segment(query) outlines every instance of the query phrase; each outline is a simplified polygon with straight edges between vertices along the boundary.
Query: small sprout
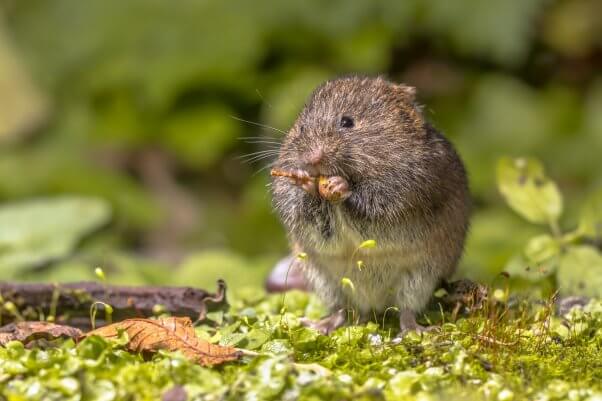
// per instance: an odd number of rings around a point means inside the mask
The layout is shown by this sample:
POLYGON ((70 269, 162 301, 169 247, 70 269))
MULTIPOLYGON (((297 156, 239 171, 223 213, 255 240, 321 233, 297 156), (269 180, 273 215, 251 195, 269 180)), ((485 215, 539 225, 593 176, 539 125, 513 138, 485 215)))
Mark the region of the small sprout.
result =
POLYGON ((7 311, 14 314, 17 310, 17 309, 14 303, 10 301, 6 302, 5 302, 3 306, 7 311))
POLYGON ((377 240, 371 239, 363 241, 359 246, 358 249, 368 249, 375 248, 377 244, 376 241, 377 240))
POLYGON ((106 279, 105 273, 104 272, 102 268, 98 267, 96 267, 94 271, 95 275, 101 280, 105 281, 106 279))
POLYGON ((112 323, 112 319, 113 309, 110 305, 101 301, 96 301, 91 305, 90 310, 90 324, 93 330, 95 329, 95 325, 96 315, 98 308, 99 304, 103 306, 105 311, 105 318, 108 324, 112 323))
MULTIPOLYGON (((368 249, 375 248, 377 244, 375 239, 370 239, 362 242, 354 251, 351 257, 351 260, 354 260, 356 253, 361 249, 368 249)), ((359 261, 358 263, 358 269, 359 267, 359 261)), ((362 268, 363 266, 363 262, 361 262, 362 264, 362 268)))
POLYGON ((344 276, 341 280, 341 283, 343 287, 347 287, 350 288, 352 292, 355 292, 355 287, 353 283, 349 278, 345 277, 344 276))
POLYGON ((507 294, 504 290, 500 289, 496 289, 493 293, 493 298, 498 301, 501 302, 506 302, 507 298, 507 294))
POLYGON ((364 262, 361 260, 359 260, 356 262, 358 270, 361 271, 362 271, 362 270, 364 266, 364 262))
POLYGON ((384 331, 385 327, 386 318, 388 311, 390 311, 399 312, 399 308, 394 306, 391 306, 386 308, 383 314, 382 323, 382 328, 384 331))
POLYGON ((164 305, 160 304, 155 304, 152 309, 153 314, 155 315, 159 315, 166 312, 166 308, 164 305))
POLYGON ((8 312, 15 316, 18 320, 25 320, 14 303, 10 301, 8 301, 3 304, 3 308, 8 312))
POLYGON ((303 260, 307 259, 307 254, 305 252, 302 252, 298 253, 296 257, 298 258, 296 259, 303 260))
POLYGON ((54 322, 56 317, 57 311, 57 307, 60 296, 60 292, 57 285, 53 291, 49 310, 49 316, 47 317, 47 321, 52 322, 54 322))

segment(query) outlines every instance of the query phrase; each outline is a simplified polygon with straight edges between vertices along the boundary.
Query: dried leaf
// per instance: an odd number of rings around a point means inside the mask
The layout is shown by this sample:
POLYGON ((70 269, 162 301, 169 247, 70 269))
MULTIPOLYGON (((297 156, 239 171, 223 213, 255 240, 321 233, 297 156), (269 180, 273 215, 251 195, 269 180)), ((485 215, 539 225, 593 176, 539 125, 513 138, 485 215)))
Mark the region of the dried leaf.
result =
POLYGON ((202 365, 208 366, 238 359, 242 354, 234 348, 215 345, 197 337, 189 317, 170 317, 156 320, 140 318, 128 319, 88 332, 85 337, 96 335, 106 338, 117 338, 122 331, 127 332, 129 338, 128 347, 132 352, 155 352, 159 350, 180 351, 187 357, 202 365))
POLYGON ((0 327, 0 345, 4 345, 11 341, 20 341, 25 343, 40 339, 52 340, 60 337, 77 338, 81 337, 83 334, 79 329, 68 326, 54 324, 49 322, 39 321, 23 321, 25 322, 13 323, 0 327))

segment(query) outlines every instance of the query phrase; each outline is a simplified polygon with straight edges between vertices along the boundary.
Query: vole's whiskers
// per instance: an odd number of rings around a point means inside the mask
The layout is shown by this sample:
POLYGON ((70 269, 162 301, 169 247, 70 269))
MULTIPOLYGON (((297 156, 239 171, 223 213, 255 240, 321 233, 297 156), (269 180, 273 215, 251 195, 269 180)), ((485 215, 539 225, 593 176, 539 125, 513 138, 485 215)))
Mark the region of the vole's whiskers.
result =
POLYGON ((269 163, 268 163, 264 166, 252 174, 252 176, 255 176, 264 171, 268 169, 273 167, 276 163, 276 161, 274 161, 269 163))
POLYGON ((286 132, 280 129, 264 124, 248 120, 243 119, 235 116, 229 116, 232 118, 236 120, 267 129, 269 129, 280 133, 286 136, 286 132))
POLYGON ((258 161, 267 158, 278 155, 278 150, 273 149, 275 150, 269 149, 271 150, 267 150, 259 151, 237 157, 237 159, 247 163, 258 161))
POLYGON ((250 144, 259 143, 265 143, 282 144, 281 140, 280 140, 276 138, 257 136, 251 136, 249 137, 239 137, 238 139, 246 143, 252 143, 250 144))
POLYGON ((238 139, 248 144, 261 145, 265 148, 270 149, 279 149, 281 145, 281 143, 277 141, 268 139, 252 138, 240 138, 238 139))
POLYGON ((262 150, 237 157, 238 160, 241 160, 245 162, 249 162, 263 159, 267 157, 273 156, 277 156, 278 154, 277 150, 273 150, 269 149, 271 150, 262 150))

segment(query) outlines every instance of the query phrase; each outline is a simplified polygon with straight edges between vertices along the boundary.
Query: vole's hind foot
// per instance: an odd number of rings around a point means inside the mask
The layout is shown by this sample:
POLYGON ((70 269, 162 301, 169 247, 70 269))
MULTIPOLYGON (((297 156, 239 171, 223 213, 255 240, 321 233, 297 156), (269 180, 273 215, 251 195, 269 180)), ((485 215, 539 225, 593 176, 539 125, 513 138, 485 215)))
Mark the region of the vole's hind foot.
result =
POLYGON ((318 321, 314 321, 306 318, 301 319, 301 324, 308 327, 318 330, 322 335, 328 335, 335 330, 340 327, 344 325, 346 321, 346 309, 339 309, 331 314, 331 315, 318 321))
POLYGON ((419 333, 435 331, 439 329, 438 326, 423 326, 417 323, 414 312, 408 309, 402 309, 400 312, 399 319, 400 331, 398 336, 402 337, 409 332, 412 331, 419 333))

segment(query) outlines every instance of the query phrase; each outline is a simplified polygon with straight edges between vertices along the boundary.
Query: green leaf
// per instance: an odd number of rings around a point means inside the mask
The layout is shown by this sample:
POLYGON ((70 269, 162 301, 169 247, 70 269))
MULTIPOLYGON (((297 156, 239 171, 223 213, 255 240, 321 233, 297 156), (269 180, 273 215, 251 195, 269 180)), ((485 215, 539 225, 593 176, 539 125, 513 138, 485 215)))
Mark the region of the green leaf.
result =
POLYGON ((576 247, 571 247, 566 254, 561 257, 557 275, 558 286, 562 294, 567 295, 580 295, 594 297, 598 297, 602 296, 602 255, 595 248, 588 246, 578 246, 576 247))
POLYGON ((294 350, 289 341, 285 339, 276 339, 265 343, 261 348, 261 352, 271 353, 277 355, 286 355, 290 354, 294 352, 294 350))
POLYGON ((335 42, 335 46, 332 54, 333 61, 343 69, 358 71, 377 74, 387 68, 391 61, 390 46, 391 46, 392 36, 389 31, 378 25, 373 25, 358 30, 344 40, 335 42))
POLYGON ((286 75, 277 82, 269 93, 265 103, 263 112, 264 118, 268 125, 275 128, 286 131, 290 126, 302 108, 308 97, 317 85, 330 77, 330 73, 321 69, 313 68, 297 68, 287 71, 286 75))
POLYGON ((545 234, 531 238, 527 244, 524 251, 528 261, 533 264, 538 265, 556 256, 560 253, 560 246, 557 240, 549 235, 545 234))
POLYGON ((508 273, 512 277, 517 277, 522 278, 531 282, 539 282, 557 270, 558 262, 556 258, 548 260, 548 263, 539 266, 529 263, 523 255, 516 255, 510 259, 504 267, 504 271, 508 273))
POLYGON ((252 329, 246 336, 246 341, 245 348, 253 350, 254 349, 258 349, 270 339, 270 334, 268 331, 261 329, 252 329))
POLYGON ((545 2, 541 0, 510 0, 498 2, 485 2, 477 0, 461 0, 452 2, 443 0, 432 0, 424 3, 428 4, 424 8, 424 17, 422 29, 427 29, 446 39, 461 53, 485 58, 506 65, 513 65, 521 62, 528 53, 532 39, 532 32, 534 21, 545 2))
POLYGON ((182 161, 193 167, 207 168, 220 159, 225 152, 235 144, 240 133, 241 123, 232 118, 236 113, 224 105, 216 104, 210 104, 175 113, 168 118, 165 124, 164 133, 160 138, 166 148, 175 154, 182 161))
POLYGON ((295 346, 297 347, 301 345, 306 346, 313 344, 318 340, 319 336, 319 332, 313 328, 301 327, 296 330, 292 332, 292 336, 291 337, 294 341, 295 346))
POLYGON ((519 158, 515 159, 504 157, 499 160, 497 166, 497 180, 499 190, 511 208, 530 222, 543 224, 556 222, 562 211, 563 205, 561 195, 555 183, 546 177, 541 163, 535 159, 527 158, 519 158))
POLYGON ((49 103, 32 81, 13 47, 9 36, 5 32, 2 19, 0 19, 0 143, 19 138, 22 134, 27 134, 45 120, 48 114, 49 103))
POLYGON ((58 142, 48 146, 14 150, 0 154, 0 193, 3 198, 26 198, 54 194, 68 195, 73 194, 95 198, 102 198, 110 203, 122 229, 135 230, 148 229, 161 222, 164 215, 159 203, 146 188, 130 176, 114 169, 104 168, 84 157, 88 150, 75 146, 64 146, 58 142))
POLYGON ((579 234, 597 239, 602 239, 602 189, 597 191, 587 199, 581 211, 578 229, 579 234))
POLYGON ((398 373, 390 379, 387 387, 385 391, 389 399, 399 399, 406 398, 410 397, 415 390, 415 385, 419 382, 421 378, 420 374, 414 371, 404 371, 398 373))
POLYGON ((16 204, 11 204, 0 207, 0 270, 5 275, 65 257, 72 252, 81 238, 104 224, 109 220, 111 213, 109 206, 105 201, 93 198, 67 197, 59 197, 34 200, 16 204))
POLYGON ((246 340, 246 334, 242 333, 233 333, 222 337, 219 342, 220 345, 225 346, 237 346, 246 340))
POLYGON ((55 2, 37 2, 19 7, 19 18, 15 18, 14 27, 16 39, 30 57, 33 71, 46 82, 62 92, 75 86, 100 94, 117 87, 136 88, 137 96, 146 107, 163 107, 181 90, 203 79, 212 84, 226 82, 233 85, 245 79, 247 74, 240 74, 262 57, 261 33, 263 24, 258 15, 258 7, 247 2, 211 2, 186 1, 177 6, 159 1, 133 0, 124 2, 117 0, 92 0, 84 2, 69 0, 59 0, 55 2), (86 35, 75 35, 62 21, 61 14, 65 9, 86 28, 86 35), (54 33, 45 40, 37 34, 40 30, 54 33), (148 44, 152 44, 152 57, 144 57, 148 44), (131 15, 139 15, 145 18, 132 19, 131 15), (57 52, 51 49, 62 48, 66 51, 57 52), (216 32, 221 32, 217 41, 215 36, 216 32), (44 59, 44 67, 38 64, 44 59), (82 62, 90 63, 84 68, 82 62))
POLYGON ((178 273, 171 278, 170 282, 177 285, 191 285, 203 288, 213 288, 217 279, 224 279, 231 288, 256 287, 262 286, 263 282, 269 271, 272 265, 251 260, 231 251, 215 249, 213 250, 206 250, 194 253, 187 257, 178 268, 178 273))

